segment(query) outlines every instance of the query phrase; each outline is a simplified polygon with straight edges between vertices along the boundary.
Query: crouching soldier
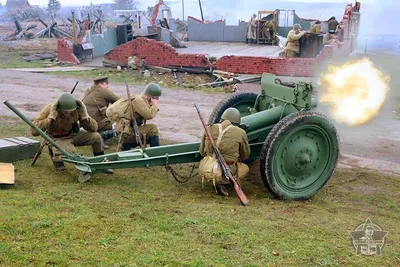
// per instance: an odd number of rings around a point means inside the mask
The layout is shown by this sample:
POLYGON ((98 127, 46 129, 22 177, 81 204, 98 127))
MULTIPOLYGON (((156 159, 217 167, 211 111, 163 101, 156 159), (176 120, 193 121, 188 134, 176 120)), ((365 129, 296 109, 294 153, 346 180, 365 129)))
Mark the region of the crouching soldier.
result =
POLYGON ((107 109, 107 116, 117 123, 117 132, 120 136, 122 134, 119 145, 121 150, 126 151, 139 145, 139 140, 136 140, 136 136, 133 128, 132 111, 130 105, 132 105, 134 113, 133 114, 138 126, 139 134, 142 144, 146 145, 147 142, 152 147, 159 146, 159 133, 156 124, 146 124, 146 121, 154 118, 158 112, 157 104, 161 95, 161 89, 159 85, 154 83, 148 84, 140 95, 132 96, 129 102, 127 98, 120 99, 107 109))
MULTIPOLYGON (((102 76, 94 79, 94 84, 89 88, 85 92, 84 96, 82 100, 86 106, 90 117, 94 119, 98 124, 98 131, 104 141, 115 136, 115 132, 112 128, 113 121, 110 120, 106 115, 106 111, 109 105, 114 103, 121 98, 112 92, 109 88, 108 76, 102 76)), ((109 147, 103 144, 103 148, 107 149, 109 147)))
MULTIPOLYGON (((75 152, 75 146, 79 146, 92 145, 93 156, 104 155, 102 140, 100 134, 96 132, 98 127, 97 122, 88 115, 86 108, 82 101, 78 100, 70 93, 62 93, 56 102, 48 104, 32 122, 42 130, 47 132, 51 138, 65 150, 71 152, 75 152), (79 129, 83 127, 84 130, 79 129)), ((53 158, 54 165, 57 170, 61 170, 65 169, 64 163, 60 159, 61 154, 59 151, 55 151, 53 158)), ((31 127, 31 132, 34 137, 40 135, 31 127)), ((112 170, 107 170, 106 173, 112 173, 112 170)))
MULTIPOLYGON (((248 159, 250 153, 250 149, 246 133, 244 130, 239 127, 241 119, 239 110, 233 108, 229 108, 221 115, 221 123, 210 125, 210 132, 217 147, 227 164, 228 164, 235 179, 238 182, 248 174, 249 168, 246 164, 239 162, 248 159)), ((203 179, 212 180, 217 191, 220 195, 227 196, 228 194, 227 190, 232 189, 233 185, 225 178, 219 165, 218 161, 215 157, 211 143, 207 139, 205 134, 203 134, 200 146, 200 154, 204 157, 201 161, 199 167, 199 173, 203 179)))

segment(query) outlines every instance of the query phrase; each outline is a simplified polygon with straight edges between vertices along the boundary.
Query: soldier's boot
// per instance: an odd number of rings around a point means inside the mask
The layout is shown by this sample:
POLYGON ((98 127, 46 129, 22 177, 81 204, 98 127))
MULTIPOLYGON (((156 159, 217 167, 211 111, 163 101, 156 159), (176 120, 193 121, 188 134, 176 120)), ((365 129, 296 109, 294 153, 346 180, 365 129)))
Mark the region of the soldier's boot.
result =
MULTIPOLYGON (((103 172, 107 174, 114 174, 114 171, 111 169, 105 169, 103 172)), ((103 152, 95 153, 92 154, 95 156, 105 155, 104 154, 104 150, 103 152)))
POLYGON ((160 146, 159 139, 159 137, 157 136, 152 136, 148 138, 148 142, 150 146, 151 147, 160 146))
POLYGON ((112 138, 116 136, 116 132, 112 129, 110 130, 100 131, 99 133, 102 139, 103 143, 103 149, 108 149, 109 147, 109 146, 105 144, 105 140, 112 138))
POLYGON ((65 166, 63 162, 61 161, 56 161, 54 162, 53 162, 55 167, 57 171, 61 171, 65 170, 65 166))
POLYGON ((229 194, 225 186, 227 185, 218 183, 217 185, 216 183, 216 189, 218 194, 224 196, 228 196, 229 194))

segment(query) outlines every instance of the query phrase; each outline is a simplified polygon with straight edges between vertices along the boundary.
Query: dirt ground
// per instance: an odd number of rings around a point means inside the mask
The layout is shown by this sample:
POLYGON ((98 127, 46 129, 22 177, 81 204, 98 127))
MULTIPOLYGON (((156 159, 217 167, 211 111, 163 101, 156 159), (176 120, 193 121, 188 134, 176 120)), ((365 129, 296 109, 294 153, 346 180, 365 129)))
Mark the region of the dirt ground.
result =
MULTIPOLYGON (((400 121, 393 116, 393 109, 387 104, 378 117, 367 125, 356 127, 349 127, 342 125, 336 125, 338 130, 341 142, 341 166, 358 166, 364 168, 370 168, 400 175, 400 121)), ((197 103, 201 109, 205 118, 209 116, 216 104, 228 94, 209 94, 193 91, 163 88, 163 95, 160 101, 160 111, 154 122, 158 127, 162 138, 178 142, 185 142, 198 141, 202 131, 202 127, 192 103, 197 103)), ((47 104, 57 98, 60 93, 70 91, 77 79, 72 78, 60 78, 52 75, 14 71, 0 70, 0 93, 2 101, 8 100, 31 119, 47 104)), ((78 97, 82 97, 84 89, 91 85, 91 80, 79 80, 78 87, 74 94, 78 97)), ((126 93, 124 84, 111 84, 110 88, 117 94, 122 96, 126 93)), ((4 105, 0 105, 0 114, 14 116, 16 115, 4 105)), ((139 93, 143 87, 131 87, 131 94, 139 93)), ((318 111, 327 115, 327 110, 319 106, 318 111)), ((258 90, 256 86, 250 90, 258 90)))

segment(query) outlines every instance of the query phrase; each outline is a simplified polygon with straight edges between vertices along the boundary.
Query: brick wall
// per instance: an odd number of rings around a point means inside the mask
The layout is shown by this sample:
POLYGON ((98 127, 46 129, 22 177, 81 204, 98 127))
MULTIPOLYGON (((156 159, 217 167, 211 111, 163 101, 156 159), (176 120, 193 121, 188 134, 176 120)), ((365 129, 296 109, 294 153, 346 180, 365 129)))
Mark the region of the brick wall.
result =
POLYGON ((203 67, 210 67, 211 65, 206 55, 200 54, 178 54, 175 48, 168 44, 151 39, 141 37, 133 40, 121 45, 106 53, 103 58, 121 63, 121 65, 127 65, 129 56, 136 56, 139 64, 141 58, 145 57, 145 60, 148 65, 159 66, 180 66, 203 67))
POLYGON ((325 45, 320 54, 314 58, 282 58, 239 56, 224 56, 220 58, 212 65, 205 54, 178 54, 175 48, 168 44, 154 40, 143 38, 138 38, 115 48, 105 54, 104 58, 110 60, 117 62, 121 65, 127 65, 129 56, 136 56, 139 64, 140 59, 144 57, 148 65, 161 66, 203 67, 208 68, 212 66, 216 69, 235 73, 256 74, 260 74, 266 72, 282 76, 296 76, 309 77, 314 76, 321 65, 325 61, 333 58, 344 57, 348 57, 352 50, 353 36, 353 30, 349 25, 350 10, 351 4, 346 7, 343 19, 343 42, 336 42, 330 45, 325 45))
POLYGON ((80 64, 80 62, 73 52, 72 46, 66 38, 62 38, 58 40, 57 45, 58 46, 57 51, 57 57, 59 61, 74 64, 80 64))

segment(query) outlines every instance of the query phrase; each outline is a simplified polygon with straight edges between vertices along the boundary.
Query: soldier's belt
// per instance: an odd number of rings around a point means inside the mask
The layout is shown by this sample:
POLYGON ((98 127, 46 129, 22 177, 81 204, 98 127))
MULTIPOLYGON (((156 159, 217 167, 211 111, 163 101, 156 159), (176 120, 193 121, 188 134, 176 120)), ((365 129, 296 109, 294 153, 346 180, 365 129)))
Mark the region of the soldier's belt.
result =
POLYGON ((60 138, 65 137, 70 135, 70 132, 60 131, 59 132, 55 132, 50 135, 55 138, 60 138))

